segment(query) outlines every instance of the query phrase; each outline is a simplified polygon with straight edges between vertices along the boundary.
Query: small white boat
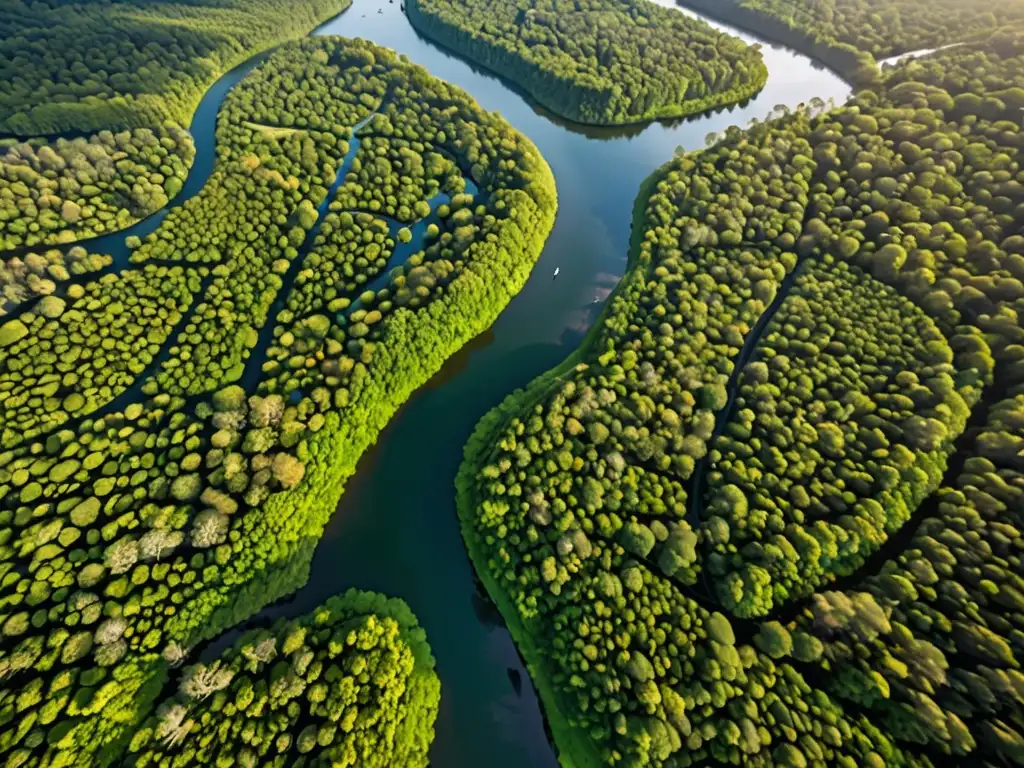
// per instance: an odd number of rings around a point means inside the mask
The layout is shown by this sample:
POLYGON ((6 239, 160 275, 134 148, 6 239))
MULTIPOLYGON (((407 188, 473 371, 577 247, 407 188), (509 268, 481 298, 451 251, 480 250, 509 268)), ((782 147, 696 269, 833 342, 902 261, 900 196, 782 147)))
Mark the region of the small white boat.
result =
POLYGON ((559 275, 560 271, 560 267, 556 267, 553 274, 553 279, 558 277, 557 276, 559 275))

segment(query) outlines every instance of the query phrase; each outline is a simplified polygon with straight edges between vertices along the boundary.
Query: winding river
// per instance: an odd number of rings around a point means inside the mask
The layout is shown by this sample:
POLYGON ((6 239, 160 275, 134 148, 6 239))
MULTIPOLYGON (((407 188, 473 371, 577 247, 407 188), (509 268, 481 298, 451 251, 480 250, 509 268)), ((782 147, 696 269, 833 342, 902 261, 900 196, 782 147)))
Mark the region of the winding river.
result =
MULTIPOLYGON (((794 105, 814 98, 845 100, 850 89, 838 76, 790 50, 763 44, 770 77, 764 90, 747 104, 697 119, 624 128, 592 128, 564 123, 530 102, 512 85, 474 67, 416 34, 400 9, 399 0, 357 0, 349 10, 314 33, 362 37, 405 54, 434 74, 467 90, 485 108, 499 111, 513 126, 531 138, 551 166, 558 186, 560 213, 532 278, 490 329, 447 363, 443 370, 402 408, 373 449, 364 456, 316 551, 308 585, 286 602, 263 611, 263 617, 302 614, 333 594, 356 585, 406 599, 429 635, 442 683, 442 700, 431 761, 438 768, 552 768, 558 764, 547 738, 537 697, 500 617, 478 588, 460 536, 454 505, 453 482, 465 442, 477 420, 507 394, 557 364, 577 347, 625 268, 633 200, 642 181, 679 147, 689 150, 704 147, 706 134, 765 117, 777 104, 794 105)), ((753 43, 751 35, 729 30, 753 43)))
MULTIPOLYGON (((454 504, 453 482, 464 444, 477 420, 507 394, 561 361, 578 345, 625 268, 633 200, 642 181, 679 147, 689 151, 705 146, 705 135, 765 117, 777 104, 795 105, 817 97, 842 102, 851 90, 838 76, 791 50, 762 43, 770 77, 764 90, 746 104, 695 119, 622 128, 592 128, 565 123, 529 102, 514 86, 476 68, 417 35, 400 9, 400 0, 356 0, 348 10, 312 33, 362 37, 403 53, 430 72, 465 89, 486 109, 499 110, 513 126, 531 138, 549 163, 557 181, 560 206, 555 226, 531 279, 491 328, 468 345, 402 408, 371 451, 364 456, 316 551, 308 584, 291 599, 262 611, 260 619, 304 613, 331 595, 356 585, 406 599, 428 634, 442 683, 442 699, 431 763, 438 768, 549 768, 557 765, 533 688, 499 615, 478 589, 461 539, 454 504)), ((196 162, 182 191, 172 203, 177 206, 201 189, 214 165, 214 125, 219 104, 233 85, 267 56, 262 53, 221 78, 204 97, 190 126, 197 144, 196 162)), ((125 231, 83 242, 89 249, 114 255, 113 270, 127 265, 126 235, 151 233, 166 214, 166 208, 125 231)), ((729 29, 744 40, 756 42, 749 34, 729 29)), ((233 639, 229 633, 207 652, 233 639)))

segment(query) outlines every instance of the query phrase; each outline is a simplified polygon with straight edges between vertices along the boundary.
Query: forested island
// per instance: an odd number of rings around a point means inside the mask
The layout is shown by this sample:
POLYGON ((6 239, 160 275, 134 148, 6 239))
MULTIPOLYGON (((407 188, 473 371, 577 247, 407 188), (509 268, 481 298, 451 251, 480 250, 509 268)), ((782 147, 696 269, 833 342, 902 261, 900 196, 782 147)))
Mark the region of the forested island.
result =
POLYGON ((133 765, 258 764, 425 765, 439 691, 429 651, 407 608, 378 597, 352 594, 328 602, 306 617, 246 636, 220 659, 198 664, 191 651, 305 582, 313 550, 354 466, 398 407, 461 345, 488 326, 525 281, 553 224, 557 200, 550 170, 529 141, 469 96, 372 42, 331 37, 284 45, 234 88, 223 103, 217 126, 216 165, 201 193, 168 213, 154 233, 130 241, 130 259, 114 263, 81 247, 21 255, 4 263, 6 315, 0 322, 0 635, 0 751, 11 765, 133 765))
POLYGON ((584 124, 620 124, 691 115, 745 100, 762 88, 768 75, 759 50, 700 21, 645 0, 554 0, 540 2, 512 0, 453 2, 449 0, 410 0, 405 6, 411 22, 420 31, 454 51, 514 81, 538 102, 556 114, 584 124))
POLYGON ((1024 251, 1018 75, 1024 62, 1024 36, 1007 29, 886 72, 885 80, 836 109, 777 110, 767 122, 711 137, 704 151, 677 154, 648 180, 637 199, 629 269, 578 353, 485 416, 468 444, 457 484, 462 531, 479 574, 508 623, 540 692, 563 766, 810 765, 875 766, 1020 763, 1022 755, 1024 626, 1019 548, 1024 509, 1024 251))

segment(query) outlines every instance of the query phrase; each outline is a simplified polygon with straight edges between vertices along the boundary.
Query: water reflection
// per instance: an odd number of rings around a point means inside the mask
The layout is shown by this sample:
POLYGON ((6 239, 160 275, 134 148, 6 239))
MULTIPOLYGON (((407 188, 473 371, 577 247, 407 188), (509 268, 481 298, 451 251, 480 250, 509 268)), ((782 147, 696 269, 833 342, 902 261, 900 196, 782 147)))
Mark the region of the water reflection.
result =
MULTIPOLYGON (((518 88, 430 43, 413 30, 398 5, 381 0, 357 0, 345 14, 321 26, 316 33, 363 37, 392 48, 467 91, 487 109, 500 111, 512 125, 530 137, 550 164, 558 185, 560 208, 553 231, 530 281, 492 327, 457 354, 405 405, 362 458, 316 550, 309 583, 295 595, 263 611, 247 627, 307 612, 331 595, 355 586, 405 598, 424 626, 437 659, 443 690, 431 763, 438 768, 554 768, 557 762, 548 741, 535 690, 501 617, 477 584, 461 539, 452 486, 465 442, 479 418, 512 391, 561 361, 578 346, 594 322, 625 268, 633 201, 642 180, 679 148, 690 151, 704 146, 706 135, 767 116, 777 104, 795 105, 815 98, 844 100, 850 89, 833 73, 785 47, 762 45, 770 77, 762 92, 746 102, 697 117, 621 127, 582 126, 558 117, 526 98, 518 88)), ((204 185, 216 157, 213 140, 217 109, 227 90, 265 54, 223 76, 204 98, 191 124, 198 148, 195 164, 175 205, 195 194, 204 185)), ((111 252, 121 267, 127 260, 126 235, 151 233, 167 213, 165 209, 126 231, 89 242, 90 249, 111 252)), ((207 659, 239 636, 229 632, 201 652, 207 659)), ((734 31, 741 39, 758 42, 751 34, 734 31)))
POLYGON ((510 668, 507 671, 510 681, 512 684, 513 688, 517 695, 521 695, 522 687, 522 679, 520 671, 518 669, 510 668))
POLYGON ((733 113, 748 106, 754 99, 750 99, 714 109, 698 115, 679 118, 674 118, 612 126, 600 126, 577 123, 555 114, 523 94, 522 98, 528 100, 535 114, 543 118, 555 126, 571 133, 579 135, 591 140, 602 141, 612 141, 633 138, 640 135, 652 125, 656 125, 670 131, 677 129, 688 124, 704 122, 711 116, 733 113))
POLYGON ((441 370, 424 385, 424 390, 428 391, 440 388, 459 376, 466 370, 470 359, 474 353, 487 347, 494 341, 495 335, 493 326, 472 339, 455 354, 447 360, 441 370))
POLYGON ((503 618, 496 605, 492 602, 481 584, 478 582, 476 588, 471 597, 472 605, 474 613, 477 619, 481 624, 495 628, 503 628, 506 626, 503 618))

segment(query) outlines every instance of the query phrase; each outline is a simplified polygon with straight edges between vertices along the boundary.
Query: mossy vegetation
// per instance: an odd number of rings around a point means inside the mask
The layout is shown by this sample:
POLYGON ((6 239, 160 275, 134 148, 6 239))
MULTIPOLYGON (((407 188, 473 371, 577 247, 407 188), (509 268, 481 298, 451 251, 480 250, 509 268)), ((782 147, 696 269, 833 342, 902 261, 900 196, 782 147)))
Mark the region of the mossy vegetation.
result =
POLYGON ((474 564, 505 617, 535 678, 563 765, 939 765, 967 757, 989 763, 1016 762, 1024 739, 1018 669, 1022 653, 1015 547, 1020 524, 1020 423, 1024 362, 1020 322, 1024 289, 1019 115, 1005 89, 1021 62, 1009 32, 888 72, 888 82, 831 111, 818 105, 715 137, 708 149, 675 157, 653 176, 638 205, 629 269, 585 345, 564 365, 513 395, 479 422, 457 481, 461 524, 474 564), (978 80, 986 111, 964 109, 978 80))

